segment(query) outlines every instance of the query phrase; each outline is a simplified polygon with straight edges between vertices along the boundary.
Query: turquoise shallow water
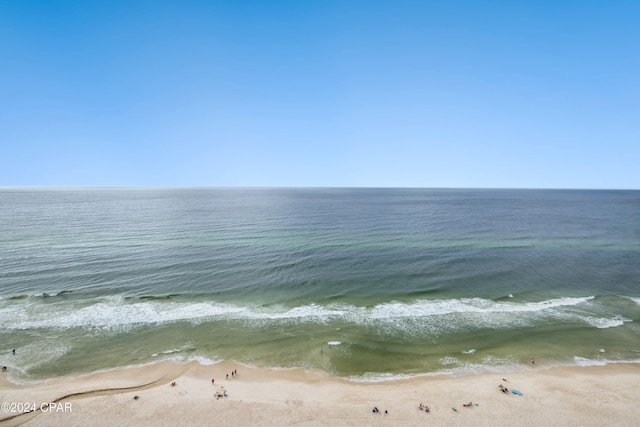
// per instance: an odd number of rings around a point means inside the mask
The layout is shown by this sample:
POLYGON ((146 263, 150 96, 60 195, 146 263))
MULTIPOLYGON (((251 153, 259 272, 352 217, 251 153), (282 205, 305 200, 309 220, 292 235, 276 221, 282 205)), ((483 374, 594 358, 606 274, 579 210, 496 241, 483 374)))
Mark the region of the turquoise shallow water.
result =
POLYGON ((227 359, 279 367, 309 366, 354 379, 382 379, 394 376, 442 371, 464 372, 523 367, 533 355, 540 364, 588 364, 640 359, 640 191, 383 189, 42 189, 0 188, 0 361, 18 378, 41 378, 165 359, 211 362, 227 359))

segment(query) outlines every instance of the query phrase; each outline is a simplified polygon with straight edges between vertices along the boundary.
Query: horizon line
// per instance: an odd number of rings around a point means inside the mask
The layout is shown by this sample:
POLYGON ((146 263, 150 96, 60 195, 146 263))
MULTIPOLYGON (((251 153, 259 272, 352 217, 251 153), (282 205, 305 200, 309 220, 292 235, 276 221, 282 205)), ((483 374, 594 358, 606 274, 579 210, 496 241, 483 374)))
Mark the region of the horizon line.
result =
POLYGON ((436 186, 432 187, 412 186, 294 186, 250 185, 138 185, 17 185, 15 186, 0 186, 1 190, 10 189, 381 189, 450 190, 552 190, 565 191, 569 190, 578 191, 639 191, 640 188, 617 188, 571 187, 446 187, 436 186))

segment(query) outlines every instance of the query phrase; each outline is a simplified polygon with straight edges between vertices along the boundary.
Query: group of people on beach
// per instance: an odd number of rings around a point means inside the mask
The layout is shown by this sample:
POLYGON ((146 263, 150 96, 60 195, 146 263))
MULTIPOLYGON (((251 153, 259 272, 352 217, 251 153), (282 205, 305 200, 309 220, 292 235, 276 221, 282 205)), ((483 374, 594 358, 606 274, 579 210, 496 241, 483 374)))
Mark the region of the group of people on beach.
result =
MULTIPOLYGON (((231 376, 233 377, 237 377, 238 373, 237 374, 237 369, 233 369, 231 372, 231 376)), ((215 380, 213 377, 211 381, 212 385, 215 384, 215 380)), ((228 380, 229 378, 229 374, 226 374, 226 379, 228 380)))
MULTIPOLYGON (((228 397, 227 391, 225 390, 224 386, 221 386, 219 390, 214 393, 214 398, 218 399, 222 397, 228 397)), ((233 369, 231 372, 232 377, 236 377, 238 375, 237 373, 237 369, 233 369)), ((176 381, 174 381, 170 383, 171 388, 176 386, 176 381)), ((215 383, 215 379, 213 377, 211 380, 212 385, 216 384, 215 383)), ((226 374, 226 379, 228 379, 230 374, 226 374)), ((140 397, 135 395, 134 399, 138 399, 140 397)))
MULTIPOLYGON (((512 394, 522 396, 522 394, 520 391, 513 389, 509 390, 509 388, 508 388, 502 384, 499 384, 498 386, 501 392, 507 394, 511 391, 512 394)), ((507 380, 505 378, 501 379, 505 382, 507 382, 507 380)))
MULTIPOLYGON (((231 371, 231 375, 232 377, 236 377, 237 375, 237 369, 235 369, 231 371)), ((229 377, 229 374, 226 374, 226 378, 228 381, 229 377)), ((212 382, 213 384, 213 379, 212 382)))
POLYGON ((219 390, 214 393, 214 398, 215 396, 216 400, 222 397, 228 397, 227 391, 225 389, 223 385, 220 390, 219 390))

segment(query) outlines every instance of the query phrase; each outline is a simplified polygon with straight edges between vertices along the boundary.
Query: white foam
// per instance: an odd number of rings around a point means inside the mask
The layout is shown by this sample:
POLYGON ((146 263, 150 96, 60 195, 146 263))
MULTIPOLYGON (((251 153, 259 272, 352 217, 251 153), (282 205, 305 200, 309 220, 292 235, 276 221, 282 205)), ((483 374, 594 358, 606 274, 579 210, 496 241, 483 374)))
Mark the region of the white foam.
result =
POLYGON ((337 346, 341 344, 343 344, 339 341, 329 341, 327 344, 330 346, 337 346))
POLYGON ((250 310, 243 311, 239 317, 246 319, 253 319, 257 320, 270 319, 321 319, 325 319, 329 317, 341 317, 347 314, 345 310, 337 306, 331 306, 325 307, 312 303, 312 304, 290 308, 285 308, 280 306, 268 307, 254 307, 250 310))
POLYGON ((469 350, 464 351, 466 350, 464 350, 461 352, 464 354, 475 354, 477 349, 473 348, 469 350))
POLYGON ((626 297, 629 299, 635 302, 635 303, 640 305, 640 298, 636 297, 626 297))
POLYGON ((278 306, 244 306, 214 302, 183 302, 160 300, 130 302, 121 297, 104 298, 89 305, 74 307, 67 302, 55 304, 45 304, 17 301, 0 309, 0 329, 58 328, 117 329, 184 321, 198 323, 216 320, 239 320, 257 322, 304 322, 323 323, 333 319, 363 325, 370 325, 382 332, 402 330, 414 334, 437 334, 453 330, 487 327, 493 328, 526 327, 531 326, 539 319, 547 317, 562 319, 577 319, 599 328, 616 327, 630 320, 619 318, 599 318, 569 311, 574 307, 592 300, 593 296, 579 298, 569 297, 537 302, 500 302, 479 298, 467 298, 440 300, 418 300, 408 303, 395 301, 378 304, 370 308, 346 304, 331 304, 324 306, 315 303, 294 307, 278 306))
POLYGON ((446 356, 439 359, 439 363, 447 368, 445 368, 439 372, 451 375, 464 375, 485 372, 502 371, 506 365, 511 370, 517 370, 521 369, 522 365, 515 357, 498 357, 489 355, 482 358, 481 362, 477 363, 467 362, 463 362, 456 357, 446 356))
POLYGON ((374 373, 368 372, 360 376, 352 376, 345 378, 349 381, 354 382, 358 382, 373 383, 391 381, 404 379, 413 377, 411 375, 403 374, 381 373, 374 373))
POLYGON ((441 300, 419 300, 414 303, 401 303, 397 302, 383 303, 375 306, 372 313, 372 317, 377 318, 404 317, 412 317, 417 315, 430 316, 457 313, 519 313, 536 312, 561 307, 577 305, 596 298, 593 296, 579 298, 569 297, 537 302, 527 302, 523 303, 513 302, 496 302, 491 300, 479 298, 468 298, 441 300))
POLYGON ((439 363, 446 366, 451 365, 462 365, 462 362, 458 359, 454 357, 450 356, 446 356, 439 359, 439 363))
POLYGON ((600 329, 604 329, 618 327, 624 325, 624 323, 633 321, 630 319, 626 319, 619 316, 612 318, 599 318, 587 316, 577 316, 582 320, 588 324, 592 326, 600 329))
POLYGON ((186 357, 181 358, 188 363, 193 361, 197 362, 201 365, 213 365, 218 364, 224 361, 224 359, 215 358, 211 358, 199 355, 190 355, 186 357))
POLYGON ((71 328, 75 327, 100 328, 109 328, 121 326, 133 326, 143 324, 157 324, 180 321, 196 321, 219 316, 237 315, 247 308, 228 305, 208 303, 142 302, 131 304, 122 303, 116 299, 111 301, 101 302, 77 309, 70 306, 62 306, 46 307, 31 305, 25 310, 0 310, 0 321, 17 329, 40 328, 71 328))
MULTIPOLYGON (((224 361, 224 359, 218 358, 210 358, 202 355, 194 354, 174 353, 167 354, 163 352, 163 356, 161 356, 160 360, 165 361, 170 361, 182 364, 190 363, 195 361, 201 365, 214 365, 220 363, 224 361)), ((153 357, 157 357, 157 354, 153 357)))
POLYGON ((607 364, 607 361, 601 360, 588 359, 583 357, 575 356, 574 359, 574 363, 579 366, 602 366, 607 364))
POLYGON ((163 351, 162 354, 168 354, 179 353, 188 350, 195 350, 195 348, 192 343, 191 344, 190 342, 180 347, 168 350, 163 351))

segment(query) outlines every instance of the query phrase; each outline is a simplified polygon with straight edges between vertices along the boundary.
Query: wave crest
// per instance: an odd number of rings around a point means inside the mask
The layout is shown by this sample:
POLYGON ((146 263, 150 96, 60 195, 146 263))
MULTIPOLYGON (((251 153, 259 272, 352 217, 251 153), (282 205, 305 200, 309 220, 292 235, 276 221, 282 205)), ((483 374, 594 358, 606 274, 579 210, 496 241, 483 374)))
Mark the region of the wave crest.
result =
POLYGON ((21 330, 33 328, 80 328, 117 329, 177 322, 187 322, 198 323, 220 321, 299 323, 324 323, 334 321, 365 325, 382 329, 401 329, 408 332, 436 334, 453 330, 480 328, 507 328, 532 326, 541 321, 549 320, 582 322, 597 328, 619 327, 630 320, 618 316, 611 318, 589 312, 587 303, 593 300, 595 296, 559 298, 536 302, 495 301, 481 298, 463 298, 439 300, 416 300, 408 303, 395 301, 380 303, 369 307, 335 303, 324 305, 314 303, 292 307, 277 305, 270 306, 240 305, 210 301, 191 302, 168 299, 148 299, 132 301, 121 297, 112 297, 93 302, 45 304, 22 301, 0 308, 0 328, 7 330, 21 330))

